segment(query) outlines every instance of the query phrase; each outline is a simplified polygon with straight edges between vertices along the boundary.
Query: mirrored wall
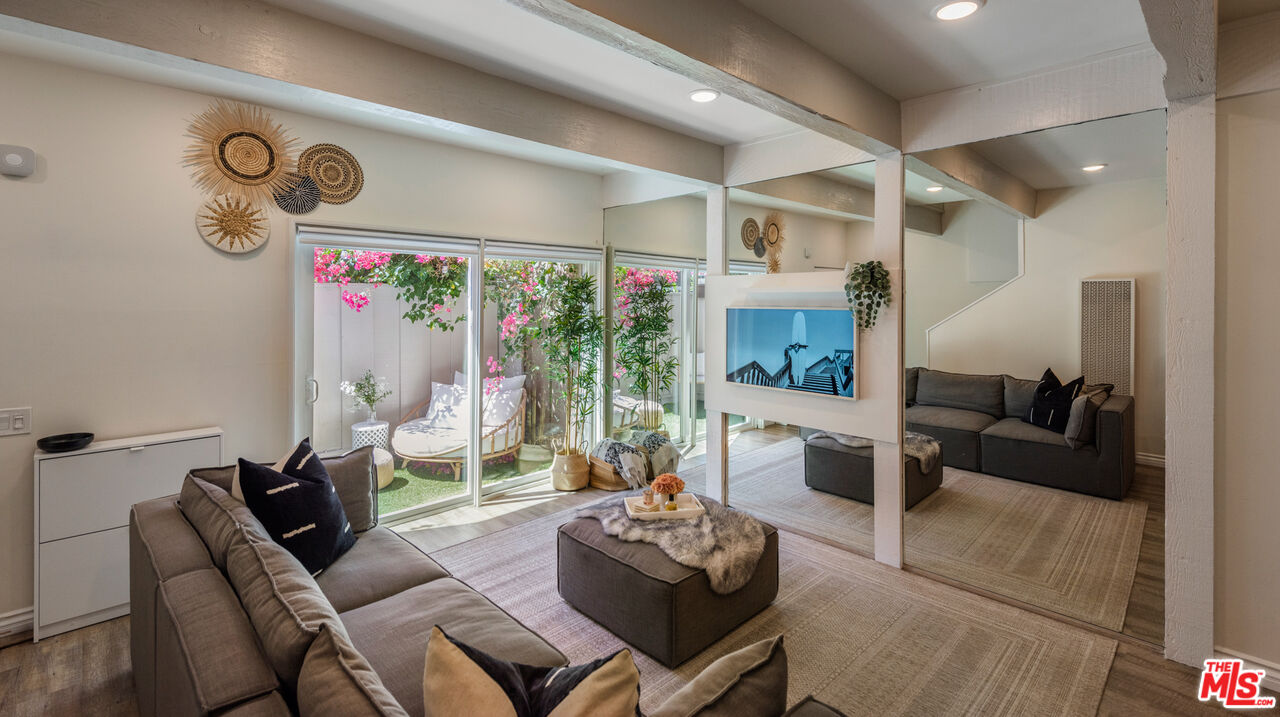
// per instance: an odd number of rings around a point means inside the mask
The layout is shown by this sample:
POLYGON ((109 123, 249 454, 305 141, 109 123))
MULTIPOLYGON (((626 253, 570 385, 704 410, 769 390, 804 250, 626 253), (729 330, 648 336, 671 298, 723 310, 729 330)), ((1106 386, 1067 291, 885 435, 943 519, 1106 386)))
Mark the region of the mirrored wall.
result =
POLYGON ((941 212, 941 231, 935 235, 908 230, 905 239, 906 486, 905 561, 908 565, 993 595, 1158 644, 1163 642, 1163 471, 1155 465, 1164 452, 1165 113, 1161 110, 909 156, 908 202, 934 199, 941 212))

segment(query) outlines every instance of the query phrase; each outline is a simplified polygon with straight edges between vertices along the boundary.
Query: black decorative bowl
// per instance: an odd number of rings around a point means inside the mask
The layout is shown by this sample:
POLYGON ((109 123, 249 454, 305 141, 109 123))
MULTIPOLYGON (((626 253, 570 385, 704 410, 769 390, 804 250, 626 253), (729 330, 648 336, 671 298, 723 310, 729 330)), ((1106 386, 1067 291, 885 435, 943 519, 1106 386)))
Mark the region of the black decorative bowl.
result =
POLYGON ((73 451, 81 449, 89 445, 94 440, 94 433, 71 433, 48 436, 37 440, 37 447, 46 452, 53 453, 73 451))

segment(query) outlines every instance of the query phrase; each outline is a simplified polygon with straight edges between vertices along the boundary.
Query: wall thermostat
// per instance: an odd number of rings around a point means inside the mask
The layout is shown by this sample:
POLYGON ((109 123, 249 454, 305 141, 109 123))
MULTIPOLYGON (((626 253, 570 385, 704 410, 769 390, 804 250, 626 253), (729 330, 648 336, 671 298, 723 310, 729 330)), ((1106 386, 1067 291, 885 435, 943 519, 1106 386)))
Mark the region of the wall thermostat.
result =
POLYGON ((20 146, 0 144, 0 174, 11 176, 24 177, 32 174, 35 166, 35 154, 33 150, 20 146))

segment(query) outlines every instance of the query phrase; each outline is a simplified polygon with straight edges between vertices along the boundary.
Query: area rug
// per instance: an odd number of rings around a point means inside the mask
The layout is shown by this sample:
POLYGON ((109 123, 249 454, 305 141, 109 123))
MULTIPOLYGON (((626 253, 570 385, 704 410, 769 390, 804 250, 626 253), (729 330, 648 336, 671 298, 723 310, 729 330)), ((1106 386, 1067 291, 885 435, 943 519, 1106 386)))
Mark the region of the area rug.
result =
MULTIPOLYGON (((790 669, 788 704, 794 704, 810 693, 849 714, 902 715, 1094 715, 1097 710, 1117 643, 1112 640, 915 575, 887 567, 851 553, 786 531, 780 533, 780 593, 769 608, 673 671, 638 652, 634 655, 641 674, 641 707, 648 713, 718 657, 762 639, 784 633, 790 669)), ((588 661, 626 646, 621 640, 562 601, 556 590, 556 527, 570 519, 573 511, 561 512, 432 553, 434 559, 564 652, 574 664, 588 661)))
MULTIPOLYGON (((941 488, 907 512, 904 522, 905 563, 993 592, 1112 630, 1121 631, 1137 565, 1147 505, 1139 500, 1113 501, 947 467, 941 488)), ((730 504, 781 525, 872 554, 873 507, 808 488, 803 481, 803 441, 790 439, 730 458, 730 504)), ((706 482, 702 466, 680 473, 689 486, 700 491, 706 482)))

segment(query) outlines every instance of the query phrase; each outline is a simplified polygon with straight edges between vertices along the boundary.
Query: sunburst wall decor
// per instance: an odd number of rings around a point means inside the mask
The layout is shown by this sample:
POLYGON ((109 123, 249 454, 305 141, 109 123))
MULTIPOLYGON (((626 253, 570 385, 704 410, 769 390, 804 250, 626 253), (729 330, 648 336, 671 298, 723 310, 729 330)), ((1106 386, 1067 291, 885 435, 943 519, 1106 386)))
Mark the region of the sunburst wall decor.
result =
POLYGON ((275 123, 267 112, 259 107, 219 99, 209 109, 194 118, 187 132, 195 141, 189 146, 184 157, 184 164, 190 167, 197 187, 212 195, 232 194, 250 200, 271 201, 274 193, 289 189, 293 183, 290 176, 296 165, 293 155, 298 141, 281 124, 275 123))
POLYGON ((231 195, 221 195, 204 204, 196 216, 197 229, 206 242, 224 252, 238 254, 253 251, 266 243, 270 232, 270 225, 265 211, 242 197, 231 195))

